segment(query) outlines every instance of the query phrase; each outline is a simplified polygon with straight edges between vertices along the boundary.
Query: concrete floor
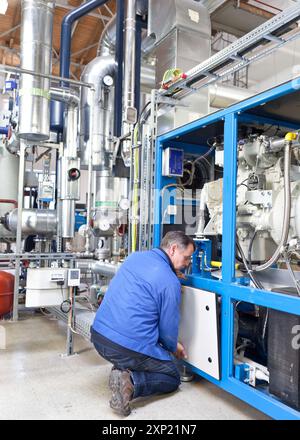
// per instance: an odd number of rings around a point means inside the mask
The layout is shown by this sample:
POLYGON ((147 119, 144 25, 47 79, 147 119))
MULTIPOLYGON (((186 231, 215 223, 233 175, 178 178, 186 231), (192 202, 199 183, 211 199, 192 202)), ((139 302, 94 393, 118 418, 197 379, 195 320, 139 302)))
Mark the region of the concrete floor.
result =
MULTIPOLYGON (((39 315, 25 313, 18 322, 0 321, 6 332, 6 349, 0 350, 0 382, 1 396, 6 397, 0 399, 0 420, 17 419, 80 419, 99 420, 122 419, 113 413, 108 404, 110 394, 107 382, 111 366, 99 356, 90 344, 75 334, 75 348, 77 355, 67 358, 59 355, 65 351, 66 335, 66 327, 62 322, 39 315)), ((133 410, 127 420, 141 419, 146 420, 199 420, 208 419, 212 420, 225 419, 268 419, 268 417, 203 379, 199 379, 190 383, 182 383, 179 391, 169 395, 136 400, 132 406, 133 410)))

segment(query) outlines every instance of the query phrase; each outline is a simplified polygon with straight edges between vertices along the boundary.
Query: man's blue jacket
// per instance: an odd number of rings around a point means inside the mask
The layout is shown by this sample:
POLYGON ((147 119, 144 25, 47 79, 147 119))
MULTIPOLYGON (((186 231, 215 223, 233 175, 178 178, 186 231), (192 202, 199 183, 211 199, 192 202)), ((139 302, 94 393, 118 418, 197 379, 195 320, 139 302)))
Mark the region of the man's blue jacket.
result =
POLYGON ((101 304, 96 314, 93 326, 94 330, 110 340, 126 348, 149 356, 157 359, 166 360, 171 360, 169 352, 175 352, 177 345, 181 291, 181 286, 168 255, 162 249, 154 249, 150 251, 132 253, 125 261, 112 280, 101 304))

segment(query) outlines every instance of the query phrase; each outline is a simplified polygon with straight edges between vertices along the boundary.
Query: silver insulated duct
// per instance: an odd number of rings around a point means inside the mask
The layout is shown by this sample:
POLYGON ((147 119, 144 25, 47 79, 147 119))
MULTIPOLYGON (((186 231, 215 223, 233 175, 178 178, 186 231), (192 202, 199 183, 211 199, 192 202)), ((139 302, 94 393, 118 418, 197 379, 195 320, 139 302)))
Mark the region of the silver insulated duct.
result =
MULTIPOLYGON (((57 220, 56 210, 46 210, 28 209, 24 209, 22 212, 21 227, 23 236, 39 234, 52 236, 56 234, 57 220)), ((16 208, 6 215, 3 220, 3 223, 6 229, 16 234, 17 229, 18 219, 18 209, 16 208)))
MULTIPOLYGON (((207 9, 199 2, 192 0, 149 0, 148 35, 155 43, 155 47, 152 53, 156 59, 156 88, 159 89, 165 73, 167 70, 177 68, 184 72, 186 72, 194 66, 210 57, 211 37, 211 25, 210 16, 207 9)), ((190 122, 204 115, 207 115, 209 111, 209 98, 207 89, 201 89, 197 94, 191 95, 185 100, 182 100, 183 107, 178 106, 158 117, 158 135, 190 122)))
MULTIPOLYGON (((51 74, 51 68, 52 33, 53 23, 54 2, 43 0, 22 0, 21 42, 21 68, 33 71, 42 74, 51 74)), ((20 81, 20 102, 19 137, 25 140, 33 142, 47 140, 50 134, 50 95, 49 91, 50 87, 50 81, 49 79, 27 74, 21 74, 20 81)))
POLYGON ((82 81, 90 83, 95 86, 95 92, 92 96, 86 88, 82 89, 81 102, 81 125, 80 134, 81 156, 81 168, 84 169, 88 167, 88 153, 87 142, 90 141, 92 145, 93 157, 93 169, 102 170, 110 169, 112 165, 111 162, 114 146, 113 141, 113 89, 116 66, 115 59, 111 55, 107 54, 94 58, 85 68, 81 77, 82 81))

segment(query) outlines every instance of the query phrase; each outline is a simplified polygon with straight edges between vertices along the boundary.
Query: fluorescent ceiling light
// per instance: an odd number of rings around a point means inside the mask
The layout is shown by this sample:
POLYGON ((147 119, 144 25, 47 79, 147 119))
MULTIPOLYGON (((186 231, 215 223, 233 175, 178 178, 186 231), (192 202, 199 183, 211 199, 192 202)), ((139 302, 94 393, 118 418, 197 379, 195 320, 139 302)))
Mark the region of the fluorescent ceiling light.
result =
POLYGON ((8 6, 8 0, 0 0, 0 14, 4 14, 3 15, 6 13, 8 6))

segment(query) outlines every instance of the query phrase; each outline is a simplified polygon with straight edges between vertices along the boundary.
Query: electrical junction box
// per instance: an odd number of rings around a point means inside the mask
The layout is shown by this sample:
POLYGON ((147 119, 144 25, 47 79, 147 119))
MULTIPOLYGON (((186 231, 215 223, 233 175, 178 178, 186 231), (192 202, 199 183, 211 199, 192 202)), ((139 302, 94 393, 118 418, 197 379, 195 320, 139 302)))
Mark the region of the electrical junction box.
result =
POLYGON ((172 177, 182 177, 183 175, 183 162, 184 154, 183 150, 178 149, 169 147, 171 148, 166 148, 163 152, 163 159, 162 174, 163 176, 172 177))
POLYGON ((29 268, 27 271, 26 294, 26 298, 25 303, 26 307, 35 307, 60 306, 68 297, 68 290, 67 281, 68 277, 67 268, 29 268))
POLYGON ((9 91, 13 91, 13 90, 17 89, 17 85, 16 81, 12 80, 9 80, 5 81, 5 92, 9 91))
POLYGON ((49 202, 53 201, 54 197, 54 183, 51 181, 44 181, 39 183, 39 200, 45 202, 49 202))
POLYGON ((69 269, 68 272, 68 286, 71 287, 79 286, 80 284, 80 269, 69 269))

